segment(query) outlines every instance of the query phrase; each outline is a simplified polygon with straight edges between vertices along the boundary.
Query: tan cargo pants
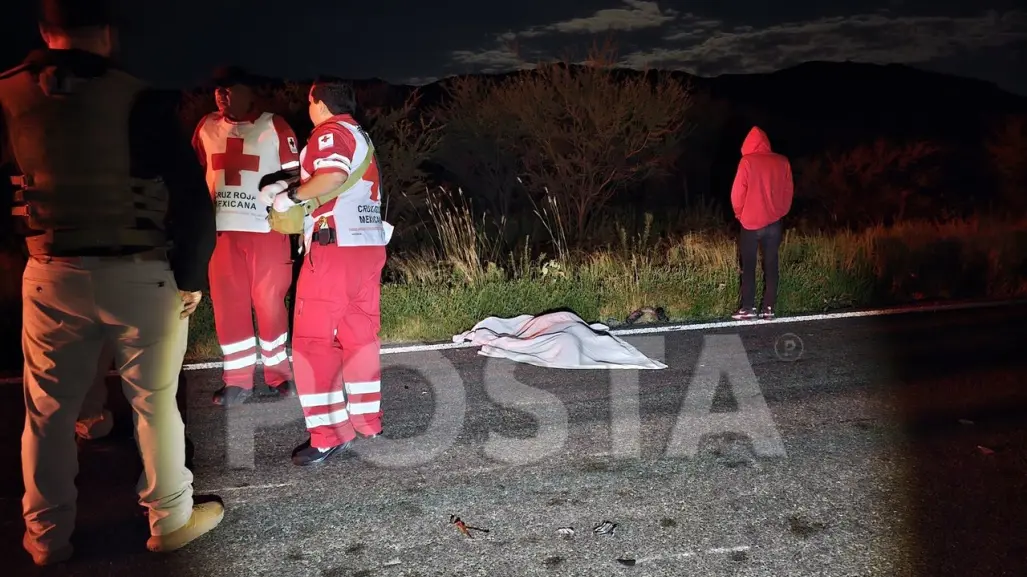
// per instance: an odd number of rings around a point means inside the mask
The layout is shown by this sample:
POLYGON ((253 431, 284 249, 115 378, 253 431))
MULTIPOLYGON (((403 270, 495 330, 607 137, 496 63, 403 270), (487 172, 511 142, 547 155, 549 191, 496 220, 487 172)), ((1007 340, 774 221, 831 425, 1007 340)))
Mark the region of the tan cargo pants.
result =
POLYGON ((23 277, 23 338, 26 421, 22 439, 22 457, 24 484, 23 513, 26 525, 26 546, 52 553, 68 545, 75 526, 77 490, 74 482, 78 471, 75 425, 87 395, 96 388, 94 379, 104 341, 112 342, 125 396, 133 410, 136 437, 144 469, 137 486, 141 504, 149 509, 151 535, 168 534, 186 525, 193 511, 192 473, 185 466, 185 430, 176 399, 178 379, 187 344, 188 319, 179 319, 183 304, 167 261, 138 258, 108 259, 90 258, 72 259, 29 258, 23 277))
POLYGON ((96 375, 93 384, 85 396, 76 426, 76 434, 81 438, 87 440, 95 440, 105 437, 110 434, 113 428, 113 415, 107 408, 108 390, 106 380, 108 374, 112 367, 115 355, 114 347, 105 342, 101 353, 96 375))

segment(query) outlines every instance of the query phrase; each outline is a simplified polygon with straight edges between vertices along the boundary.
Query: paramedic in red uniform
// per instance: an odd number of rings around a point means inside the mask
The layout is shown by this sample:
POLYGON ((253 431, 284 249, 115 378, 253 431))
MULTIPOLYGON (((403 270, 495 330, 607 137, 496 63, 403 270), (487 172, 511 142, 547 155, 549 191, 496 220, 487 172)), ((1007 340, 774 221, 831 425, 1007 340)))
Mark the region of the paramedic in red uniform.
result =
POLYGON ((223 387, 214 393, 214 403, 227 406, 243 403, 252 395, 257 358, 262 361, 265 384, 282 397, 295 395, 286 347, 288 338, 288 313, 284 300, 292 283, 293 269, 289 236, 271 230, 267 220, 268 205, 259 199, 259 183, 262 175, 298 166, 297 140, 293 130, 281 116, 261 111, 254 106, 253 79, 248 73, 236 67, 219 69, 214 78, 215 94, 218 110, 205 116, 194 130, 193 145, 206 171, 208 187, 215 203, 217 218, 217 244, 209 267, 210 293, 218 339, 223 353, 223 387), (257 333, 254 337, 253 311, 256 315, 257 333))
POLYGON ((381 274, 386 260, 386 248, 393 228, 381 218, 380 180, 372 143, 363 128, 354 120, 355 100, 351 86, 342 82, 316 81, 309 92, 309 112, 314 128, 300 156, 300 187, 289 190, 282 180, 267 186, 262 193, 275 193, 273 209, 283 213, 297 204, 307 202, 316 207, 305 222, 303 267, 297 284, 293 344, 296 385, 310 438, 293 452, 293 463, 301 466, 320 463, 333 454, 345 450, 356 437, 370 438, 382 433, 379 335, 381 274), (345 187, 345 191, 324 203, 325 196, 345 187))

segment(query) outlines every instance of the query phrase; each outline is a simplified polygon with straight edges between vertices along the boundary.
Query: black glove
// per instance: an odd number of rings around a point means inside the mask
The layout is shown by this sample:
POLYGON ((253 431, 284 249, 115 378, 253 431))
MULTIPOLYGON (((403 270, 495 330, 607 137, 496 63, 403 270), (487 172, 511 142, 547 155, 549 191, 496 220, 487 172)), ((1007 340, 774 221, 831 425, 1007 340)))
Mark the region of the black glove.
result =
POLYGON ((290 169, 284 169, 263 175, 258 185, 258 190, 263 188, 269 184, 279 181, 286 181, 289 185, 291 189, 299 185, 300 175, 300 169, 298 167, 290 169))

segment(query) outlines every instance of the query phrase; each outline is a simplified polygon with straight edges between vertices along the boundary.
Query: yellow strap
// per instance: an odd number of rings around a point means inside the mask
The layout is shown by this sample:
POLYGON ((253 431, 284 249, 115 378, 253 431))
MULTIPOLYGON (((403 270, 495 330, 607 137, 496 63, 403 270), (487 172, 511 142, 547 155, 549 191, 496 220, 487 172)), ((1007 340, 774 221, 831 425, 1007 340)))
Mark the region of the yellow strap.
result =
POLYGON ((368 148, 367 153, 361 163, 356 170, 352 171, 346 181, 338 189, 310 200, 305 203, 306 214, 310 215, 313 211, 339 196, 351 188, 360 181, 368 169, 372 161, 375 150, 373 145, 370 140, 365 138, 368 148))

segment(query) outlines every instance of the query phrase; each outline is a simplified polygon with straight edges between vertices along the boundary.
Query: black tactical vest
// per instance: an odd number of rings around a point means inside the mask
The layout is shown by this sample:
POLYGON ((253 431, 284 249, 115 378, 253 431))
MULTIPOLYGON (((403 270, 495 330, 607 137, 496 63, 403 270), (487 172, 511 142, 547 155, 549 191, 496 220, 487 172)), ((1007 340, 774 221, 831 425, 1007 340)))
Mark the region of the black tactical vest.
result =
POLYGON ((162 181, 139 180, 131 176, 129 119, 136 96, 146 87, 139 79, 112 67, 96 78, 79 78, 63 68, 28 63, 0 75, 0 96, 10 147, 22 175, 13 179, 16 186, 13 214, 21 218, 30 255, 60 256, 125 253, 168 246, 168 238, 164 230, 168 193, 162 181))

